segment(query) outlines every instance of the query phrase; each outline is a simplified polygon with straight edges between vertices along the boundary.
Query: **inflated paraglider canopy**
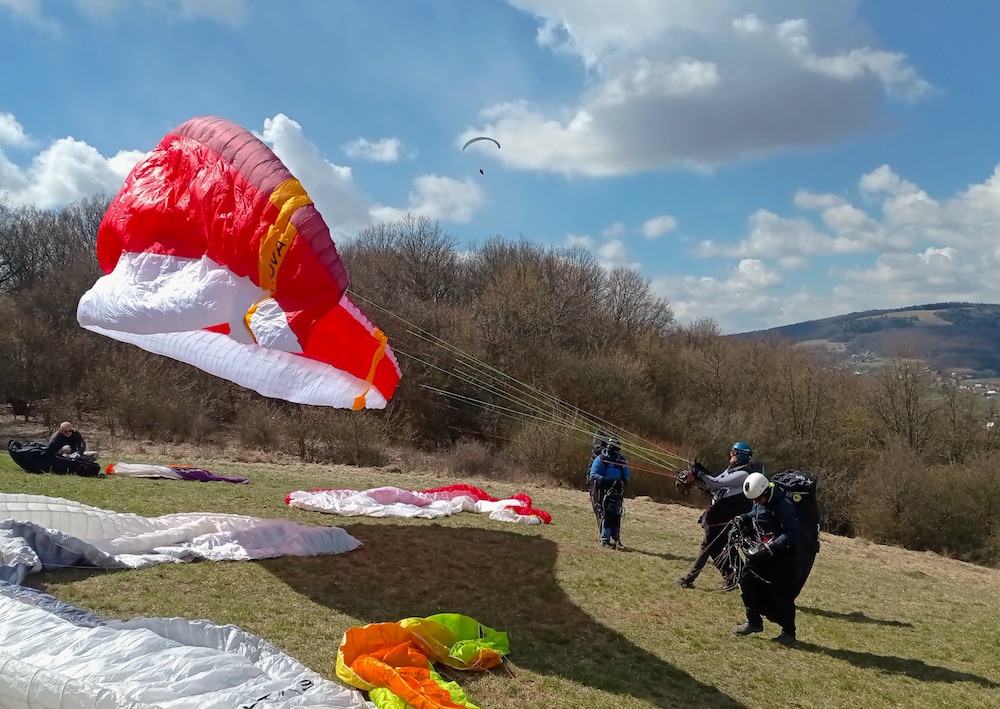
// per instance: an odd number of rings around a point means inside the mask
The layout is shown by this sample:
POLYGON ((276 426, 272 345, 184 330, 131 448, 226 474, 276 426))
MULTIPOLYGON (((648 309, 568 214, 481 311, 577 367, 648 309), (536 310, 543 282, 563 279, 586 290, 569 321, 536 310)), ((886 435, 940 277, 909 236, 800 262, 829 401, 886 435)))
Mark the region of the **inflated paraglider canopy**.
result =
POLYGON ((133 169, 103 218, 97 238, 97 257, 104 274, 80 300, 77 319, 84 328, 187 363, 268 396, 300 403, 347 408, 383 408, 394 392, 402 374, 386 337, 347 296, 348 276, 325 222, 302 185, 265 144, 244 128, 221 118, 200 116, 175 128, 133 169))
POLYGON ((470 145, 476 142, 481 141, 490 141, 496 144, 497 148, 500 149, 500 143, 494 139, 489 137, 483 136, 473 138, 466 142, 463 146, 463 151, 470 145))
MULTIPOLYGON (((462 149, 463 151, 470 145, 479 141, 490 141, 496 144, 497 148, 500 149, 500 144, 496 139, 485 136, 478 136, 480 137, 475 137, 469 140, 464 144, 462 149)), ((484 174, 484 170, 480 168, 480 174, 484 174)))

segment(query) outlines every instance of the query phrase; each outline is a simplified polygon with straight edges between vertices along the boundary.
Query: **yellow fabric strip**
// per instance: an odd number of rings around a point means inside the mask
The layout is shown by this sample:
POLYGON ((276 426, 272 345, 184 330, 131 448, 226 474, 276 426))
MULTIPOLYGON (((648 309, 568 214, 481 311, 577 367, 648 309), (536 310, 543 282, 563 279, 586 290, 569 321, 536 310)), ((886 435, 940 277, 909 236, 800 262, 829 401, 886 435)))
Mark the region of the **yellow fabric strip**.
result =
POLYGON ((270 201, 278 210, 278 214, 261 243, 259 255, 259 276, 261 288, 274 293, 277 275, 284 257, 296 235, 298 230, 289 222, 296 210, 312 203, 304 188, 296 178, 289 178, 276 187, 270 195, 270 201))
POLYGON ((384 356, 387 345, 387 338, 381 330, 376 328, 373 336, 378 339, 380 344, 373 355, 370 370, 366 379, 368 386, 365 392, 355 399, 352 409, 359 410, 365 407, 367 393, 371 388, 378 364, 384 356))
POLYGON ((257 301, 246 311, 244 318, 244 323, 255 343, 256 343, 256 338, 251 327, 251 320, 258 307, 262 301, 257 301))

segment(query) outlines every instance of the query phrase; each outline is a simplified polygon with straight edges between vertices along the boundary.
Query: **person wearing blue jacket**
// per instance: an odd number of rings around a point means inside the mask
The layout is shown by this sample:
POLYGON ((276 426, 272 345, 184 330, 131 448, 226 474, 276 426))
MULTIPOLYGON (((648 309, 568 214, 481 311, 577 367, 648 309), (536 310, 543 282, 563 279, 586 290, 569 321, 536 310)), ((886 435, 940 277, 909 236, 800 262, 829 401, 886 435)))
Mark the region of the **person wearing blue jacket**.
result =
POLYGON ((781 626, 781 632, 773 640, 789 646, 796 642, 796 611, 795 600, 798 576, 797 546, 800 542, 800 530, 794 506, 782 490, 760 473, 753 473, 745 479, 743 486, 744 495, 755 502, 750 512, 736 518, 733 523, 755 542, 747 552, 746 567, 740 583, 742 597, 746 611, 746 622, 733 632, 742 636, 763 631, 763 616, 781 626))
POLYGON ((620 528, 623 509, 624 487, 630 480, 630 472, 627 460, 622 454, 620 441, 615 437, 610 437, 603 453, 594 458, 588 477, 588 481, 594 491, 595 510, 601 513, 600 524, 601 542, 604 547, 616 549, 621 548, 620 535, 620 528))

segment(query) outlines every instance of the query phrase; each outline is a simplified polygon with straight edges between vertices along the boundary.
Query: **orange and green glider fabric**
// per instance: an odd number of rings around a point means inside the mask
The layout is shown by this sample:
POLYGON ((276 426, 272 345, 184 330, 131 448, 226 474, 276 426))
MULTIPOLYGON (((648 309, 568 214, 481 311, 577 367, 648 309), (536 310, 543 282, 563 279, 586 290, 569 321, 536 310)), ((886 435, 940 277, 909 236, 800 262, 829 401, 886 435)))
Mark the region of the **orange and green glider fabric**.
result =
POLYGON ((348 628, 337 653, 336 676, 349 685, 369 692, 369 696, 379 709, 478 709, 456 683, 444 680, 434 668, 434 661, 464 671, 486 670, 500 665, 509 651, 509 641, 506 633, 492 629, 467 616, 447 613, 423 618, 408 618, 395 623, 380 623, 348 628))

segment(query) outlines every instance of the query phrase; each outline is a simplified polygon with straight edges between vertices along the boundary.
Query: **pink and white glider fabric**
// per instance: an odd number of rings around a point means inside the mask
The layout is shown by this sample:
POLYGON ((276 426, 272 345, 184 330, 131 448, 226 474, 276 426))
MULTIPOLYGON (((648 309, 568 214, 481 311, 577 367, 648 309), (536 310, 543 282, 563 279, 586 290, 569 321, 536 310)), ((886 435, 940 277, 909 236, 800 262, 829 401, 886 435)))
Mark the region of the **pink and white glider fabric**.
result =
POLYGON ((531 498, 522 492, 505 499, 493 497, 483 490, 469 485, 452 485, 443 487, 417 491, 388 486, 361 491, 350 489, 318 489, 309 491, 297 490, 286 495, 286 504, 299 509, 346 516, 397 517, 433 519, 462 512, 484 513, 494 520, 524 524, 551 523, 551 513, 533 508, 531 498))

